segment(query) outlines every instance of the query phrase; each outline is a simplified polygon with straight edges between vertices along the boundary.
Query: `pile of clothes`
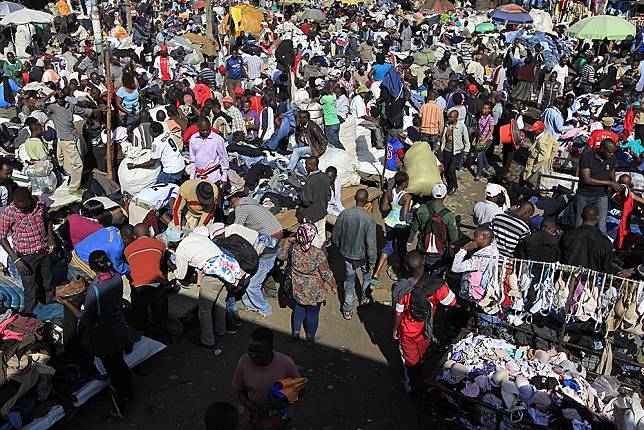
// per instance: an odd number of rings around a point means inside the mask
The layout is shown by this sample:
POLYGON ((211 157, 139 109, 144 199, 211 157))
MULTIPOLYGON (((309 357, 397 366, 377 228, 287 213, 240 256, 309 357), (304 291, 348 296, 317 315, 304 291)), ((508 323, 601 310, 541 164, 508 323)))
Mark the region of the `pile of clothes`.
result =
MULTIPOLYGON (((564 427, 578 429, 589 429, 611 424, 619 393, 614 389, 615 381, 601 377, 591 384, 587 379, 586 370, 581 364, 572 362, 564 352, 534 350, 527 346, 518 347, 504 340, 471 334, 453 345, 436 382, 467 398, 477 399, 497 409, 509 412, 503 419, 510 427, 522 421, 544 426, 564 427)), ((499 428, 498 416, 492 409, 481 407, 469 417, 469 425, 487 428, 499 428)), ((456 404, 455 396, 449 396, 448 401, 456 404)))
POLYGON ((575 47, 574 43, 569 40, 564 40, 543 32, 531 30, 520 29, 519 30, 506 33, 506 42, 511 45, 517 38, 530 52, 534 52, 534 46, 540 44, 543 48, 543 52, 545 59, 545 64, 546 68, 551 68, 559 62, 561 58, 571 58, 575 47))

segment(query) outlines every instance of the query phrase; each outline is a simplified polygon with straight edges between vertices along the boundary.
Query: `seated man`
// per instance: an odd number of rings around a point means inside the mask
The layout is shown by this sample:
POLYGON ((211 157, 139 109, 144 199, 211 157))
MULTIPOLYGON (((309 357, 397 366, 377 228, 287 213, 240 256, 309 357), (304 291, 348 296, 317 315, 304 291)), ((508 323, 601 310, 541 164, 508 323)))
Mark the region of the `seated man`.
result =
POLYGON ((309 112, 305 111, 299 111, 296 116, 296 142, 298 146, 294 148, 289 160, 287 169, 294 172, 298 167, 298 171, 304 175, 306 174, 305 170, 300 163, 301 159, 313 155, 318 157, 325 153, 328 142, 323 131, 318 125, 311 121, 309 112))

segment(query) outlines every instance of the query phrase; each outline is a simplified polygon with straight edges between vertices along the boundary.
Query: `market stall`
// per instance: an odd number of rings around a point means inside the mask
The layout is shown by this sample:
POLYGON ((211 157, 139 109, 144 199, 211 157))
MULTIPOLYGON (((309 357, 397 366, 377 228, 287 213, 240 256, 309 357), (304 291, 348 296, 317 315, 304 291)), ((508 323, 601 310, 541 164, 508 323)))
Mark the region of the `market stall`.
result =
POLYGON ((495 428, 499 425, 560 428, 624 428, 618 410, 618 404, 640 402, 630 394, 640 390, 644 365, 642 358, 643 282, 573 266, 501 257, 479 284, 477 276, 464 276, 460 295, 473 303, 478 313, 470 323, 470 334, 462 335, 451 347, 437 376, 428 381, 428 391, 432 400, 426 403, 448 414, 456 410, 460 424, 480 425, 484 428, 495 428))

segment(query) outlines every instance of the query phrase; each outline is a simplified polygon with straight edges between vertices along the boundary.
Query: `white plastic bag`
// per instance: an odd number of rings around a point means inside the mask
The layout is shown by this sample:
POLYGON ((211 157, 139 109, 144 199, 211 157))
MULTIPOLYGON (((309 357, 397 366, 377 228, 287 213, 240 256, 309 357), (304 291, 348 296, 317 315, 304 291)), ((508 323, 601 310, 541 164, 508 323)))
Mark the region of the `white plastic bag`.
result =
POLYGON ((330 146, 328 146, 324 154, 319 157, 319 170, 324 171, 330 166, 336 167, 337 171, 337 177, 343 187, 347 186, 358 185, 360 182, 360 177, 357 172, 358 163, 356 157, 343 150, 330 146))

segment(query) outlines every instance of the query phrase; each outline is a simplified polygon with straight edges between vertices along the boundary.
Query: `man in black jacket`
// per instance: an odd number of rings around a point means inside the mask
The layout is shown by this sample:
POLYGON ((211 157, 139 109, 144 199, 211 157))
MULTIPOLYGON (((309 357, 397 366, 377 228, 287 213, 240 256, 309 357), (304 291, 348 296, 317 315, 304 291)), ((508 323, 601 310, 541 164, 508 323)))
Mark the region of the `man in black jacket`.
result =
POLYGON ((608 237, 601 233, 597 226, 599 219, 599 207, 593 203, 584 207, 581 214, 583 222, 581 226, 566 232, 561 239, 562 263, 582 267, 602 272, 614 272, 613 265, 613 255, 612 244, 608 237))
POLYGON ((540 230, 531 234, 523 240, 517 248, 517 253, 519 258, 543 262, 558 262, 561 254, 558 236, 556 234, 556 219, 553 217, 546 217, 542 222, 540 230))
POLYGON ((312 156, 306 159, 305 168, 309 174, 302 188, 300 196, 300 204, 297 210, 297 218, 300 223, 307 222, 315 224, 317 230, 317 234, 312 244, 321 249, 326 239, 325 232, 325 220, 327 212, 327 206, 331 197, 330 184, 328 176, 318 168, 319 161, 317 156, 312 156))

